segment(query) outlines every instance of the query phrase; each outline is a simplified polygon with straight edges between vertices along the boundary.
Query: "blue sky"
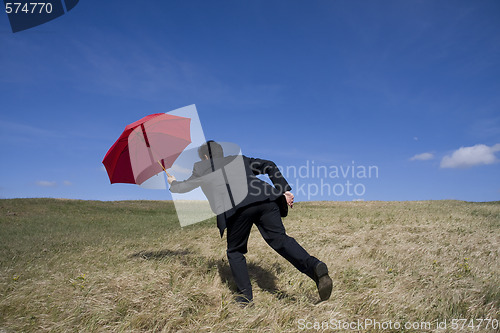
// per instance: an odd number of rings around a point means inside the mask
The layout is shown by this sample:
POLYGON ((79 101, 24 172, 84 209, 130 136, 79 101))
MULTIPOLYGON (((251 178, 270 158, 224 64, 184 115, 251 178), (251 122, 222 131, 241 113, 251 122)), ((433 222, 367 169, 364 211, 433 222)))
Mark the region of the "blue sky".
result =
POLYGON ((73 10, 59 18, 38 27, 12 34, 6 15, 0 15, 1 72, 0 88, 0 197, 49 197, 106 200, 143 199, 171 199, 168 191, 142 189, 134 185, 110 184, 100 161, 127 124, 152 113, 165 112, 195 103, 206 138, 239 143, 245 155, 272 159, 280 166, 298 169, 308 163, 332 169, 377 166, 377 177, 330 177, 326 179, 288 176, 298 200, 404 200, 455 199, 473 201, 500 200, 500 1, 488 1, 153 1, 142 7, 136 2, 95 2, 82 0, 73 10), (310 194, 322 181, 336 187, 336 193, 310 194), (358 195, 347 195, 346 181, 358 186, 358 195))

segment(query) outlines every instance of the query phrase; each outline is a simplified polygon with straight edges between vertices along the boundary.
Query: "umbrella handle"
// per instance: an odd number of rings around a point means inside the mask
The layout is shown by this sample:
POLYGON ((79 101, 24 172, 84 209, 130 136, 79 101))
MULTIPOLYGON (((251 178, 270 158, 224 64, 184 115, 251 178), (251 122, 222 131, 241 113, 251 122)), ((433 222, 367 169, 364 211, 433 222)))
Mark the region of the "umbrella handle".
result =
POLYGON ((159 160, 156 162, 158 162, 168 177, 172 176, 166 171, 166 170, 162 164, 161 164, 159 160))

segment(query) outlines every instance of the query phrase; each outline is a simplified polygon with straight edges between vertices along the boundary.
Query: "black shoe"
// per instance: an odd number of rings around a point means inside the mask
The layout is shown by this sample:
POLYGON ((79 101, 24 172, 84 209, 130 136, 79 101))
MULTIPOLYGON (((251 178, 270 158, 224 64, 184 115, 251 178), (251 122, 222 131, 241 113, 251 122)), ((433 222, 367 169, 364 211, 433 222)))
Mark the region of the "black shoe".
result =
POLYGON ((317 286, 321 302, 329 299, 332 291, 332 280, 328 274, 328 269, 326 264, 320 261, 314 268, 315 281, 317 286))
POLYGON ((236 296, 235 300, 238 305, 243 308, 246 307, 251 307, 253 304, 253 300, 241 295, 237 296, 236 296))

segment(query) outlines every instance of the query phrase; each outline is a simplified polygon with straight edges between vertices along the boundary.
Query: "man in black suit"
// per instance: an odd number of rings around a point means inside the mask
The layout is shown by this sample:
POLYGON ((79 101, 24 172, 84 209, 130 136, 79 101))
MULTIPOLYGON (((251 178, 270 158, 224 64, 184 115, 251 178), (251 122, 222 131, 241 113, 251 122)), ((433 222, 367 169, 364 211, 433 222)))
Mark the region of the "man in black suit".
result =
POLYGON ((221 237, 227 227, 227 255, 232 274, 240 294, 236 299, 244 305, 253 300, 252 288, 244 255, 247 251, 247 244, 252 225, 256 225, 265 241, 277 252, 286 259, 300 271, 315 281, 321 301, 327 300, 331 296, 332 284, 326 264, 309 254, 291 237, 286 234, 281 218, 280 209, 276 201, 284 195, 289 206, 293 207, 294 195, 290 192, 291 188, 275 164, 271 161, 247 157, 243 155, 229 156, 224 157, 223 148, 218 142, 208 141, 197 150, 201 161, 194 164, 192 176, 184 181, 178 181, 169 174, 168 181, 172 193, 184 193, 192 190, 200 186, 202 190, 207 197, 212 210, 217 216, 217 225, 220 231, 221 237), (257 178, 261 174, 267 174, 274 186, 257 178))

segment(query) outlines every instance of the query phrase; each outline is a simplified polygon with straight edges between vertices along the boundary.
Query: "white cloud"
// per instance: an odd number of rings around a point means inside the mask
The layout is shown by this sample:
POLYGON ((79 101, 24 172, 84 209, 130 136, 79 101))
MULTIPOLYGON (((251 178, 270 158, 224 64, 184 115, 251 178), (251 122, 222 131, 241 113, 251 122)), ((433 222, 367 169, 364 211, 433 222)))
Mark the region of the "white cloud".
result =
POLYGON ((67 180, 66 180, 62 183, 66 186, 71 186, 72 184, 73 183, 67 180))
POLYGON ((58 184, 54 181, 46 181, 42 180, 40 181, 36 181, 36 185, 38 186, 45 187, 53 187, 57 185, 58 184))
POLYGON ((426 153, 419 154, 415 155, 409 159, 412 161, 417 160, 429 160, 434 158, 434 154, 426 152, 426 153))
POLYGON ((496 152, 500 151, 500 143, 490 147, 483 144, 478 144, 470 147, 461 147, 450 155, 444 156, 440 164, 441 168, 467 168, 479 165, 486 164, 492 164, 498 161, 495 155, 496 152))

